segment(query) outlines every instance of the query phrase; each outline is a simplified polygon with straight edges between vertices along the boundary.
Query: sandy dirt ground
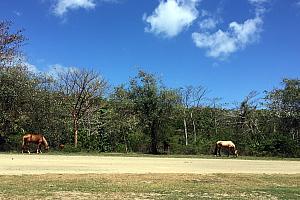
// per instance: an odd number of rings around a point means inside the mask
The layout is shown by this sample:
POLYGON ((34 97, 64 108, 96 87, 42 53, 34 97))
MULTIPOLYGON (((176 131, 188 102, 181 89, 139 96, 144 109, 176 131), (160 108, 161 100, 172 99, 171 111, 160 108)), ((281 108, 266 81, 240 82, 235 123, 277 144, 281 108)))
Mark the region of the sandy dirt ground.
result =
POLYGON ((268 174, 293 174, 300 173, 300 161, 245 160, 233 159, 208 159, 186 158, 166 158, 144 157, 121 157, 99 156, 78 156, 50 155, 44 154, 40 155, 32 154, 31 155, 25 154, 0 154, 0 175, 42 174, 52 173, 65 174, 75 174, 98 173, 135 173, 139 174, 150 173, 188 173, 199 174, 222 173, 254 173, 259 174, 263 173, 268 174))

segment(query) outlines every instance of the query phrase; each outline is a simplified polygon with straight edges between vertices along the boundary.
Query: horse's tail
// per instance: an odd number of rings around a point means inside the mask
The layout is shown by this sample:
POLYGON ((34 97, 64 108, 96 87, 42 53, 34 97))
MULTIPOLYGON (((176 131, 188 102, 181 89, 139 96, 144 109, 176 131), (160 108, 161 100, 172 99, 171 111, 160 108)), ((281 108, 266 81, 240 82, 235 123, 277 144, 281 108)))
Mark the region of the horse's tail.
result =
POLYGON ((23 152, 26 148, 26 144, 25 140, 26 138, 24 134, 22 137, 22 145, 21 150, 22 148, 22 154, 23 152))
POLYGON ((25 136, 22 136, 22 147, 24 147, 25 143, 25 136))
POLYGON ((22 145, 26 145, 26 142, 30 141, 31 135, 30 134, 26 134, 22 136, 22 145))
POLYGON ((218 145, 216 142, 214 153, 214 155, 217 155, 218 145))

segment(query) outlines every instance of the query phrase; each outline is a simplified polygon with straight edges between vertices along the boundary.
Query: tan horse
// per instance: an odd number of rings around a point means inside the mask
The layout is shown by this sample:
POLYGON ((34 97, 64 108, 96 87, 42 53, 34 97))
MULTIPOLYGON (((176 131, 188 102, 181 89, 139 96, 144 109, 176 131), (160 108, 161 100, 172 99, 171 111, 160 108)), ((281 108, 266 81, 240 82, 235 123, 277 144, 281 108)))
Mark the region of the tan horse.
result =
POLYGON ((226 149, 228 152, 228 157, 230 153, 231 153, 237 157, 238 155, 238 151, 236 149, 235 144, 231 141, 218 141, 215 146, 215 150, 214 153, 216 157, 218 153, 219 156, 221 156, 221 152, 220 154, 221 149, 226 149))
POLYGON ((28 133, 24 135, 22 139, 22 154, 27 148, 27 152, 30 154, 28 143, 33 143, 37 144, 37 148, 36 152, 38 153, 42 153, 41 150, 41 146, 44 145, 46 151, 47 149, 48 151, 49 147, 48 143, 45 138, 42 134, 28 133))

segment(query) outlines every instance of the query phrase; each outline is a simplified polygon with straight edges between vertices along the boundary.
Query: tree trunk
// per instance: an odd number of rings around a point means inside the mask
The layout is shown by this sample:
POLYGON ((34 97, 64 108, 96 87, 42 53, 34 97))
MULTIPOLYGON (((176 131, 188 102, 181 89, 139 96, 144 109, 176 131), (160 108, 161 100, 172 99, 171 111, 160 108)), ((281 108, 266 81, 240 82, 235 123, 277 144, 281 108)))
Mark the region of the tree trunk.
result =
POLYGON ((185 139, 185 144, 187 147, 188 143, 188 138, 187 125, 185 117, 184 120, 184 125, 185 139))
POLYGON ((193 118, 193 114, 191 111, 190 115, 193 125, 194 139, 195 144, 197 140, 196 128, 195 121, 193 118))
POLYGON ((78 121, 79 121, 77 116, 74 116, 73 126, 74 136, 74 144, 75 148, 77 148, 78 142, 78 121))
POLYGON ((157 145, 157 137, 158 127, 157 122, 153 122, 151 128, 151 153, 154 154, 158 154, 157 145))
POLYGON ((184 112, 184 125, 185 139, 185 144, 187 147, 188 143, 188 135, 187 124, 185 116, 186 114, 185 109, 184 112))
POLYGON ((128 152, 128 147, 127 142, 125 134, 123 137, 124 137, 125 151, 127 154, 128 152))
POLYGON ((218 133, 217 128, 217 120, 215 115, 214 117, 214 122, 215 134, 217 134, 218 133))

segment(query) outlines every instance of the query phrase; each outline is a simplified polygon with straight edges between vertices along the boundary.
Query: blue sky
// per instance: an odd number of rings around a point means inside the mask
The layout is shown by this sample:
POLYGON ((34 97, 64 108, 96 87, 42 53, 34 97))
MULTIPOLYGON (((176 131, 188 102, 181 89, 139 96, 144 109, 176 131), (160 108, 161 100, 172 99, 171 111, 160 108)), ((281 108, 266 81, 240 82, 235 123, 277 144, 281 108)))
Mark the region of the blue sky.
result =
POLYGON ((231 103, 242 100, 250 91, 255 90, 261 93, 265 90, 270 90, 274 87, 279 87, 282 78, 299 78, 300 72, 300 0, 159 0, 28 0, 24 1, 16 0, 2 0, 0 4, 0 19, 14 21, 14 28, 25 28, 24 33, 28 40, 24 48, 28 61, 32 67, 39 71, 50 71, 54 68, 83 67, 97 70, 113 85, 125 83, 141 69, 158 75, 168 87, 176 88, 189 85, 202 85, 209 90, 208 97, 221 97, 223 102, 231 103))

